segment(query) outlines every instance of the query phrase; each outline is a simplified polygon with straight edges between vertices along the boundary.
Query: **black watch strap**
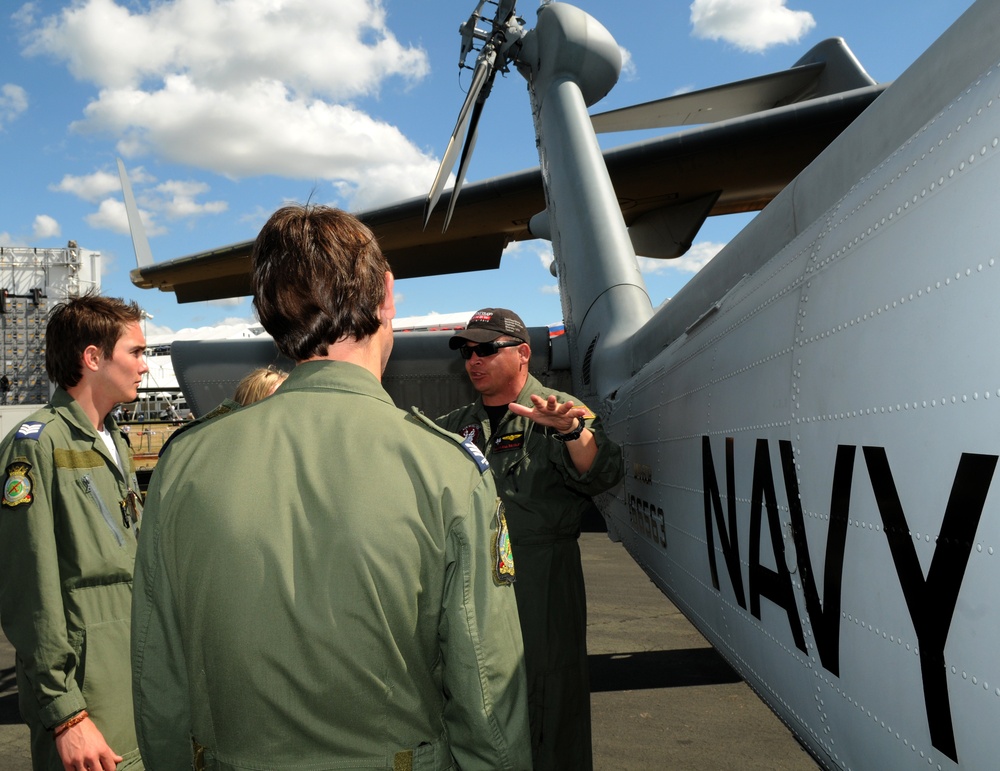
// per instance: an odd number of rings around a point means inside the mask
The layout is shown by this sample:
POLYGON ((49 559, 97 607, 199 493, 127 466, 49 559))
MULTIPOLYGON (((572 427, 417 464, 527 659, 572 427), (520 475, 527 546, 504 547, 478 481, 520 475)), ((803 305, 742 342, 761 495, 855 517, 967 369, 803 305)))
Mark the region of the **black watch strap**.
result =
POLYGON ((569 442, 579 439, 585 427, 584 420, 577 418, 578 424, 576 428, 566 433, 556 433, 552 434, 552 438, 561 442, 569 442))

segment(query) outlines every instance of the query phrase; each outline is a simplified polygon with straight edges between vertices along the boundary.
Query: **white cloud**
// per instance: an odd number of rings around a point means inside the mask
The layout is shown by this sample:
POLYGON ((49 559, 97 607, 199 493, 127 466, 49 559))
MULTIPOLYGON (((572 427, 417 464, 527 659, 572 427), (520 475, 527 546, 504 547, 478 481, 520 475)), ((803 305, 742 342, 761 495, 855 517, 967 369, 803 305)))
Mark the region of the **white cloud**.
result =
MULTIPOLYGON (((721 251, 725 244, 715 242, 704 241, 694 243, 687 253, 680 258, 668 259, 637 258, 641 272, 646 275, 662 274, 671 271, 693 274, 697 272, 721 251)), ((554 259, 551 243, 542 239, 524 241, 515 241, 508 245, 503 254, 503 260, 509 257, 516 259, 526 256, 534 256, 546 274, 552 274, 550 269, 554 259)), ((559 294, 558 284, 547 283, 539 286, 539 291, 544 294, 559 294)))
POLYGON ((527 256, 533 256, 537 258, 542 268, 548 272, 554 257, 552 243, 541 238, 521 241, 513 241, 508 244, 503 253, 502 258, 510 257, 517 260, 527 256))
POLYGON ((247 331, 251 327, 259 327, 259 322, 252 318, 230 317, 211 325, 198 327, 186 327, 176 331, 167 326, 148 321, 145 324, 145 333, 148 345, 164 344, 179 340, 229 339, 255 336, 254 331, 247 331))
POLYGON ((785 0, 694 0, 689 8, 694 37, 728 42, 743 50, 751 52, 761 52, 773 45, 795 43, 816 25, 811 14, 805 11, 795 11, 786 7, 785 0))
POLYGON ((110 230, 115 233, 124 234, 129 233, 126 211, 123 202, 110 198, 102 201, 99 206, 98 211, 89 215, 85 219, 91 227, 110 230))
POLYGON ((0 131, 7 124, 14 120, 22 113, 27 110, 28 104, 27 92, 21 87, 10 83, 0 85, 0 131))
MULTIPOLYGON (((100 272, 102 277, 115 275, 121 266, 118 255, 114 252, 109 250, 101 250, 101 259, 100 272)), ((129 254, 126 260, 124 269, 127 270, 134 266, 134 259, 129 254)))
MULTIPOLYGON (((553 279, 552 266, 554 262, 554 255, 551 242, 541 239, 524 241, 513 241, 506 247, 501 259, 512 258, 516 260, 526 256, 529 257, 533 256, 538 260, 538 264, 546 274, 546 279, 553 279)), ((539 286, 538 291, 543 294, 559 295, 559 283, 546 283, 539 286)))
POLYGON ((622 68, 621 73, 624 80, 629 81, 635 80, 638 74, 637 68, 634 62, 631 52, 626 48, 619 46, 622 59, 622 68))
POLYGON ((19 14, 26 54, 46 54, 65 62, 73 75, 101 89, 74 127, 78 131, 110 133, 119 137, 118 151, 129 157, 153 151, 166 159, 238 178, 266 174, 346 183, 352 206, 367 206, 426 191, 438 164, 393 126, 372 118, 346 101, 376 94, 388 77, 416 82, 430 71, 425 51, 401 44, 388 29, 381 0, 164 0, 143 11, 113 0, 79 0, 57 14, 39 20, 26 11, 19 14))
POLYGON ((167 0, 155 4, 146 12, 135 12, 113 0, 79 0, 59 13, 27 26, 26 53, 48 53, 65 60, 74 76, 111 90, 134 88, 142 84, 157 84, 165 74, 185 74, 204 87, 221 93, 249 82, 274 79, 287 83, 295 92, 338 100, 374 93, 385 78, 393 75, 416 81, 429 72, 428 56, 421 49, 403 46, 387 28, 385 12, 379 0, 167 0))
MULTIPOLYGON (((195 181, 169 180, 142 194, 141 198, 145 208, 141 213, 144 221, 150 220, 151 212, 161 213, 169 219, 188 218, 204 214, 217 214, 227 210, 228 204, 224 201, 197 202, 196 197, 210 190, 207 184, 195 181)), ((92 224, 119 232, 128 232, 127 221, 120 223, 119 218, 125 213, 123 204, 118 207, 109 202, 108 196, 121 190, 120 180, 117 174, 101 170, 89 175, 78 176, 66 174, 58 184, 49 186, 51 190, 69 193, 91 203, 101 202, 102 209, 88 218, 92 224)), ((155 183, 155 179, 140 166, 128 172, 132 186, 155 183)), ((162 227, 149 234, 159 234, 164 232, 162 227)))
POLYGON ((218 214, 228 210, 228 204, 224 201, 215 201, 200 203, 195 200, 197 196, 208 191, 210 186, 202 182, 169 180, 155 188, 157 196, 150 206, 164 213, 168 218, 175 219, 196 216, 203 214, 218 214))
POLYGON ((140 146, 152 147, 173 161, 218 172, 234 179, 266 174, 303 179, 343 180, 349 184, 355 206, 364 206, 426 192, 436 171, 437 161, 416 148, 396 127, 377 121, 353 107, 295 98, 282 83, 260 81, 221 94, 206 90, 184 77, 170 77, 164 89, 154 93, 120 91, 102 94, 101 99, 88 105, 85 119, 73 125, 78 130, 99 130, 125 137, 117 148, 126 156, 140 146))
MULTIPOLYGON (((131 185, 148 185, 155 184, 157 180, 153 175, 146 170, 142 165, 133 167, 126 167, 127 176, 131 185)), ((116 181, 116 185, 115 189, 120 189, 120 181, 117 166, 113 171, 112 175, 116 181)))
MULTIPOLYGON (((101 201, 97 211, 89 215, 85 219, 88 225, 96 229, 107 229, 113 232, 126 235, 130 234, 127 215, 123 201, 112 198, 108 198, 101 201)), ((158 225, 154 213, 141 208, 139 212, 147 237, 159 235, 165 232, 163 227, 158 225)))
POLYGON ((68 174, 56 185, 51 185, 50 190, 69 193, 94 204, 110 194, 121 189, 121 185, 118 176, 105 171, 99 171, 89 175, 77 176, 68 174))
POLYGON ((695 274, 720 252, 725 244, 705 241, 694 243, 687 253, 679 258, 665 260, 642 257, 638 258, 640 269, 643 274, 660 274, 670 271, 695 274))
POLYGON ((214 300, 205 301, 206 304, 217 307, 228 307, 239 306, 249 302, 248 297, 232 297, 228 298, 222 298, 214 300))
POLYGON ((59 224, 53 217, 46 215, 36 215, 33 226, 33 235, 36 240, 51 238, 61 235, 61 229, 59 224))

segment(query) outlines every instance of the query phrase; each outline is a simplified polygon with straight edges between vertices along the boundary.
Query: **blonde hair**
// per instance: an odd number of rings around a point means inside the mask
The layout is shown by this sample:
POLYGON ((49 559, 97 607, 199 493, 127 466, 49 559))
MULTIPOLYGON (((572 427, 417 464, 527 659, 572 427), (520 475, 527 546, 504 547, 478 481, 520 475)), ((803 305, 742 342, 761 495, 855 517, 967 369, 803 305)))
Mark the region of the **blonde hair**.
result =
POLYGON ((254 403, 272 394, 277 388, 288 376, 286 372, 273 366, 273 365, 256 369, 247 374, 239 383, 234 394, 234 400, 244 406, 254 403))

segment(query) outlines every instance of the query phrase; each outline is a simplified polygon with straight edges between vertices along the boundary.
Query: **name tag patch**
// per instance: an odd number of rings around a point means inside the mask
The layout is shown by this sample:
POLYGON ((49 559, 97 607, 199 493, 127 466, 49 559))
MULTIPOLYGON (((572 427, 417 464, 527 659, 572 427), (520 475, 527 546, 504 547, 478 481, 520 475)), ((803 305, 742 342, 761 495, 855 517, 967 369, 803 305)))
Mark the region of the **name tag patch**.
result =
POLYGON ((524 445, 524 435, 522 431, 518 433, 498 434, 492 441, 494 453, 520 450, 524 445))

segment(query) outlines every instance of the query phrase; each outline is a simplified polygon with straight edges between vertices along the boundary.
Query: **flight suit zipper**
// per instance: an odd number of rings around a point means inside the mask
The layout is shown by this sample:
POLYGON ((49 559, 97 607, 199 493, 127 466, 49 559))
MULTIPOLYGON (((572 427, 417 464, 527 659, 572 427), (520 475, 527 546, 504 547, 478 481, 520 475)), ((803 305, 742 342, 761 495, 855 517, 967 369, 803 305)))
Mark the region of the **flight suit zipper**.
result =
POLYGON ((83 476, 82 481, 84 488, 97 505, 105 521, 115 538, 119 546, 124 546, 124 538, 118 529, 110 510, 108 509, 96 488, 90 475, 83 476))

